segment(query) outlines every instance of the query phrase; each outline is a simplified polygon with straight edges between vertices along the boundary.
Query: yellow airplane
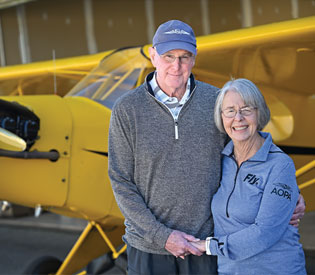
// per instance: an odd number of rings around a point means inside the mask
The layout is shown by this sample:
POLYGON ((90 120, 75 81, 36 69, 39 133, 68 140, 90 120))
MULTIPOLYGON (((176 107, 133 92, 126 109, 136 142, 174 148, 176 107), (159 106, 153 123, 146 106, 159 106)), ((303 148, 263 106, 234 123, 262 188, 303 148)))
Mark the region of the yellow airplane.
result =
MULTIPOLYGON (((37 260, 28 273, 39 272, 62 274, 73 274, 90 265, 94 259, 107 253, 106 269, 123 257, 124 247, 121 238, 124 231, 123 218, 115 202, 107 173, 108 129, 111 110, 117 98, 129 90, 141 84, 148 72, 154 70, 148 56, 148 45, 141 47, 126 48, 87 56, 0 68, 0 124, 1 128, 0 141, 0 164, 1 170, 0 199, 25 206, 43 209, 62 215, 88 220, 88 225, 64 260, 48 257, 37 260)), ((315 176, 313 168, 315 167, 315 82, 313 81, 315 69, 315 17, 294 20, 205 36, 197 38, 198 54, 193 72, 198 79, 220 87, 231 78, 245 77, 256 83, 263 93, 271 110, 271 120, 264 130, 271 132, 276 143, 293 157, 296 166, 299 185, 307 204, 307 211, 315 210, 315 176)))

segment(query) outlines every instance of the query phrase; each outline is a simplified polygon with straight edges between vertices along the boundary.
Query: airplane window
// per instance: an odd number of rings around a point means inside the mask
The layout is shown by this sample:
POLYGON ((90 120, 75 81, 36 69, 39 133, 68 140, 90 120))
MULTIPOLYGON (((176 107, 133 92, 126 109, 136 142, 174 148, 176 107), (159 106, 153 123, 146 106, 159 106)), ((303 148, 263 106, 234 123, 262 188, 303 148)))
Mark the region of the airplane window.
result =
POLYGON ((113 106, 116 100, 127 91, 132 89, 137 86, 136 85, 141 71, 140 69, 134 69, 127 78, 122 81, 113 92, 105 94, 103 98, 99 99, 96 99, 96 101, 107 107, 111 109, 113 106))
POLYGON ((141 53, 141 47, 131 48, 117 51, 102 60, 97 68, 96 68, 73 88, 66 96, 81 96, 89 98, 111 109, 118 98, 126 92, 136 87, 139 79, 147 68, 152 66, 151 62, 141 53))

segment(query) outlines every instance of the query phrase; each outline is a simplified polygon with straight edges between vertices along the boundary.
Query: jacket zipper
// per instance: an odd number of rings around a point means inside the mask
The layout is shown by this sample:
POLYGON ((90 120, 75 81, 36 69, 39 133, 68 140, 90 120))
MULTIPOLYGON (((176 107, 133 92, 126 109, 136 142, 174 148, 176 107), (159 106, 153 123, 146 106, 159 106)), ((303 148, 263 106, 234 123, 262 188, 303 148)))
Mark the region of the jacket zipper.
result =
POLYGON ((236 186, 236 182, 239 170, 243 163, 242 163, 239 168, 234 158, 232 158, 236 164, 237 166, 237 168, 234 180, 234 185, 232 190, 228 198, 226 205, 226 215, 229 219, 228 207, 229 203, 231 197, 234 192, 236 186))
POLYGON ((178 137, 178 119, 175 119, 175 138, 177 141, 178 137))

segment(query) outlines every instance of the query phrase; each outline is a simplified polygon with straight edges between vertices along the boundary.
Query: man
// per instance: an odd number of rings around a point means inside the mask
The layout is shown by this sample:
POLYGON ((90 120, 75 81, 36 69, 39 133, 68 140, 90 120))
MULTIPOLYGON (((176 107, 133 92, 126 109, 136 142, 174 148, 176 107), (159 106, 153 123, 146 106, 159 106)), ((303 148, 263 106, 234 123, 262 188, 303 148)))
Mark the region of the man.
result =
POLYGON ((195 80, 191 72, 195 62, 196 51, 196 41, 194 33, 190 26, 178 20, 172 20, 160 25, 153 38, 153 47, 149 49, 151 60, 156 70, 147 76, 145 83, 120 98, 113 109, 112 113, 109 136, 109 174, 116 200, 125 218, 126 231, 123 239, 127 244, 128 266, 128 274, 216 274, 216 257, 203 255, 190 242, 205 238, 213 233, 213 222, 210 206, 211 200, 218 187, 220 179, 220 156, 226 137, 218 131, 214 124, 213 113, 217 88, 208 84, 195 80))

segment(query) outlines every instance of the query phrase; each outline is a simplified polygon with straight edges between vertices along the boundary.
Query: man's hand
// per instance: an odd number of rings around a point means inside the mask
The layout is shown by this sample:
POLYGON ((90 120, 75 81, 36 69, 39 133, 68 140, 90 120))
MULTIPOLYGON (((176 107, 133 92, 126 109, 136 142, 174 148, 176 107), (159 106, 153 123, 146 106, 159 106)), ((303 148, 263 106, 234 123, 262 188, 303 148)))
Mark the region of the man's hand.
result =
POLYGON ((170 234, 165 246, 165 249, 175 256, 178 257, 184 258, 185 255, 191 254, 199 256, 201 256, 203 253, 190 243, 191 242, 197 241, 200 239, 197 239, 193 236, 180 231, 175 230, 170 234))
POLYGON ((206 241, 204 240, 198 240, 200 241, 195 241, 190 243, 197 248, 198 248, 199 251, 204 252, 206 251, 206 249, 205 245, 206 241))
POLYGON ((300 193, 296 207, 290 221, 290 224, 296 227, 300 226, 299 225, 300 219, 304 216, 305 210, 305 202, 303 197, 300 193))

